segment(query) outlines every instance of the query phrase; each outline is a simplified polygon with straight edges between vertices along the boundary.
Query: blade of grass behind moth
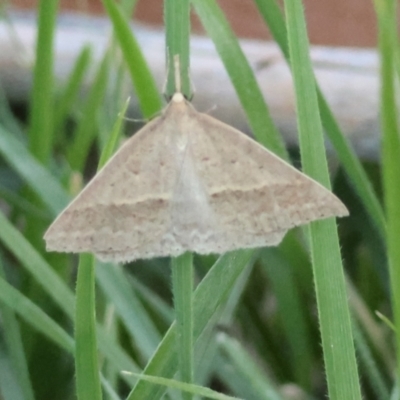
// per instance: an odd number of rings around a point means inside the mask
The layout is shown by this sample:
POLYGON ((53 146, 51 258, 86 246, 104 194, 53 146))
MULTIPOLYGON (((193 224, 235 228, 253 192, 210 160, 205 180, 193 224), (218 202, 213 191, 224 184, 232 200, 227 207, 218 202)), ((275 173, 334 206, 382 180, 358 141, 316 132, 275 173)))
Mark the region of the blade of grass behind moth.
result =
MULTIPOLYGON (((178 356, 179 374, 181 381, 189 384, 193 383, 194 368, 193 347, 194 342, 193 337, 193 282, 194 278, 193 267, 193 255, 189 251, 179 256, 172 258, 171 262, 172 272, 172 281, 174 298, 174 302, 176 325, 176 351, 178 356)), ((186 400, 191 400, 193 395, 189 392, 183 392, 182 397, 186 400)))
POLYGON ((77 278, 76 293, 75 330, 75 359, 76 391, 78 400, 102 400, 97 349, 95 301, 95 266, 93 254, 81 254, 79 258, 78 274, 77 278))
POLYGON ((98 171, 105 165, 108 160, 112 156, 114 152, 117 147, 118 141, 120 137, 121 131, 122 126, 126 112, 130 102, 130 98, 128 98, 125 103, 121 111, 120 111, 112 129, 111 133, 102 151, 98 165, 98 171))
MULTIPOLYGON (((196 381, 200 383, 210 382, 214 379, 216 374, 219 380, 221 378, 220 371, 216 364, 221 355, 219 347, 219 337, 218 333, 221 328, 230 327, 235 319, 237 308, 240 303, 253 269, 255 261, 258 256, 258 251, 254 251, 253 258, 248 267, 242 271, 231 290, 229 296, 220 313, 215 314, 196 342, 196 381)), ((229 387, 228 381, 224 383, 229 387)))
MULTIPOLYGON (((354 185, 356 190, 375 225, 378 230, 382 240, 385 241, 386 229, 386 222, 381 205, 374 191, 366 173, 353 149, 341 130, 325 98, 316 81, 318 100, 322 123, 326 133, 334 147, 337 155, 351 181, 354 185)), ((275 0, 254 0, 262 17, 263 17, 273 36, 285 57, 289 65, 291 65, 287 38, 287 33, 283 13, 275 0)))
MULTIPOLYGON (((17 314, 35 329, 48 339, 56 344, 67 352, 72 355, 74 354, 74 340, 68 333, 53 320, 28 298, 23 295, 0 276, 0 302, 17 314)), ((107 389, 108 382, 102 377, 101 381, 103 386, 107 389)), ((132 381, 132 379, 127 379, 123 377, 128 383, 132 381)))
POLYGON ((77 58, 72 71, 69 76, 56 105, 54 119, 54 130, 56 135, 59 135, 62 130, 62 126, 78 95, 82 87, 83 80, 90 64, 91 54, 91 49, 89 46, 85 46, 82 50, 77 58))
POLYGON ((83 107, 81 119, 74 134, 74 140, 67 150, 67 158, 73 170, 82 171, 86 161, 90 147, 90 146, 95 138, 95 127, 97 126, 96 119, 99 108, 103 101, 104 95, 106 91, 109 76, 110 58, 108 53, 106 53, 97 71, 93 84, 87 97, 85 105, 83 107))
MULTIPOLYGON (((336 224, 333 218, 321 221, 317 221, 310 224, 312 260, 322 342, 329 396, 331 400, 345 399, 361 399, 361 393, 351 326, 350 314, 347 302, 345 282, 341 258, 336 224)), ((301 0, 284 0, 290 56, 296 99, 296 105, 303 171, 326 187, 330 188, 329 174, 325 154, 322 125, 319 114, 318 101, 309 53, 308 39, 301 0)))
POLYGON ((110 0, 103 0, 104 5, 113 25, 115 35, 119 43, 130 73, 134 88, 138 98, 141 110, 145 118, 151 118, 162 108, 162 104, 156 84, 148 67, 144 57, 129 24, 125 18, 117 4, 110 0))
POLYGON ((50 2, 46 0, 40 0, 39 4, 38 27, 38 31, 36 45, 36 59, 33 76, 33 85, 31 95, 30 117, 29 130, 29 147, 33 155, 42 163, 47 162, 51 151, 53 139, 52 113, 53 107, 53 41, 57 11, 59 1, 55 0, 50 2))
POLYGON ((166 98, 171 98, 176 91, 180 90, 183 95, 188 99, 192 98, 189 72, 190 58, 189 50, 190 50, 189 42, 190 38, 190 0, 164 0, 164 21, 166 32, 166 44, 165 42, 166 63, 168 70, 167 81, 165 91, 166 98), (179 67, 178 75, 180 80, 179 85, 175 80, 177 74, 176 67, 179 67), (179 61, 178 66, 175 62, 178 55, 179 61))
POLYGON ((389 398, 389 389, 375 360, 370 347, 364 335, 357 322, 353 319, 353 332, 358 355, 359 361, 363 366, 363 370, 365 371, 365 374, 368 378, 368 383, 375 395, 375 399, 384 400, 389 398))
POLYGON ((148 360, 154 352, 162 338, 152 320, 146 310, 138 299, 121 267, 110 264, 99 263, 96 273, 97 282, 105 294, 114 305, 116 312, 126 327, 127 330, 131 335, 138 349, 144 360, 148 360))
MULTIPOLYGON (((18 382, 18 385, 23 393, 26 400, 34 400, 34 392, 31 383, 27 361, 25 354, 19 323, 13 310, 1 301, 0 302, 0 313, 3 327, 2 330, 4 339, 13 368, 17 373, 16 377, 18 382)), ((1 252, 0 254, 0 279, 5 281, 5 274, 2 262, 1 252)), ((1 289, 0 294, 2 298, 7 295, 1 289)), ((9 297, 8 300, 12 300, 9 297)))
POLYGON ((174 313, 172 308, 160 295, 149 288, 138 280, 129 275, 125 275, 127 280, 140 297, 142 302, 146 305, 146 308, 151 310, 152 314, 156 314, 158 319, 164 324, 169 325, 173 322, 174 318, 174 313))
MULTIPOLYGON (((200 396, 203 398, 218 400, 241 400, 241 399, 223 394, 202 386, 187 383, 171 379, 142 374, 131 374, 140 380, 150 382, 153 384, 159 385, 175 389, 179 389, 182 393, 187 394, 200 396)), ((128 374, 130 372, 125 372, 128 374)))
POLYGON ((296 384, 300 385, 303 389, 307 390, 311 388, 311 381, 313 374, 313 350, 311 344, 313 339, 307 321, 305 314, 306 312, 299 291, 292 267, 280 254, 280 250, 273 248, 267 248, 263 250, 263 257, 260 257, 260 262, 268 277, 276 297, 279 317, 282 320, 283 330, 289 344, 290 357, 296 384))
MULTIPOLYGON (((6 306, 15 313, 27 323, 50 340, 68 352, 73 354, 74 346, 73 340, 70 335, 43 311, 27 297, 22 294, 4 279, 5 278, 0 277, 0 302, 6 306)), ((18 340, 16 336, 11 340, 18 340)), ((19 373, 23 373, 22 368, 19 373)))
MULTIPOLYGON (((252 256, 253 252, 249 250, 243 250, 222 255, 197 287, 195 291, 193 300, 194 310, 193 316, 194 326, 194 340, 196 341, 211 319, 224 303, 238 276, 248 264, 252 256)), ((143 372, 145 374, 171 378, 175 374, 176 370, 177 357, 175 352, 176 328, 174 323, 164 337, 157 350, 143 372)), ((157 400, 161 398, 166 388, 159 388, 150 386, 141 381, 138 381, 126 400, 138 400, 147 399, 157 400)))
POLYGON ((13 134, 9 132, 0 125, 0 153, 6 161, 26 183, 42 200, 50 210, 53 215, 57 215, 68 203, 68 197, 66 193, 51 173, 40 164, 37 160, 28 150, 21 141, 16 138, 13 134))
POLYGON ((400 172, 399 168, 400 152, 400 130, 398 116, 398 89, 395 77, 395 55, 397 50, 397 13, 398 9, 397 2, 392 0, 375 0, 375 8, 378 19, 379 47, 381 62, 380 74, 381 78, 380 105, 381 128, 383 137, 382 148, 382 172, 385 208, 387 219, 387 253, 389 268, 391 291, 391 297, 393 317, 396 328, 395 336, 396 344, 397 365, 396 372, 397 382, 400 382, 400 294, 399 290, 400 284, 400 248, 399 244, 400 230, 400 172))
POLYGON ((23 132, 21 128, 20 123, 16 118, 11 110, 10 106, 9 101, 4 91, 1 80, 0 83, 0 120, 5 130, 11 132, 20 139, 27 139, 23 132))
MULTIPOLYGON (((10 251, 27 271, 39 282, 43 289, 65 313, 72 321, 74 314, 74 296, 72 292, 51 267, 36 250, 16 228, 12 226, 2 212, 0 212, 0 241, 10 251)), ((104 329, 98 326, 98 330, 99 350, 120 370, 127 370, 138 371, 138 367, 120 346, 108 338, 104 329)))
MULTIPOLYGON (((193 287, 194 283, 193 258, 192 253, 187 252, 171 259, 172 279, 172 287, 174 303, 176 324, 176 350, 178 357, 178 367, 180 380, 185 383, 192 384, 194 375, 193 368, 194 363, 193 344, 193 287)), ((165 53, 167 58, 168 71, 166 89, 165 94, 167 98, 171 98, 175 92, 179 91, 188 98, 191 99, 191 92, 189 74, 190 5, 190 0, 164 0, 164 17, 166 33, 165 53)), ((184 400, 192 400, 192 393, 185 391, 181 394, 184 400)))
POLYGON ((240 47, 238 40, 232 31, 223 13, 215 0, 191 0, 194 7, 201 20, 201 22, 212 39, 228 73, 247 117, 251 129, 254 135, 259 142, 282 158, 288 160, 288 155, 284 143, 273 122, 266 104, 253 72, 244 54, 240 47))
POLYGON ((0 395, 3 400, 24 400, 24 396, 21 389, 18 384, 16 377, 16 373, 13 369, 11 361, 8 357, 3 348, 0 342, 0 395))
POLYGON ((387 327, 378 321, 373 311, 369 309, 363 298, 357 290, 348 276, 346 278, 348 295, 351 307, 353 318, 356 319, 358 324, 368 338, 368 342, 370 346, 373 346, 375 355, 380 358, 381 369, 385 369, 386 375, 391 375, 396 363, 395 356, 393 353, 391 345, 387 340, 387 327))
POLYGON ((222 351, 224 355, 221 358, 220 362, 222 362, 224 356, 228 358, 230 359, 230 364, 232 364, 230 372, 231 377, 235 380, 238 376, 238 380, 243 382, 241 388, 237 387, 241 392, 239 395, 247 399, 252 398, 259 400, 283 400, 282 397, 274 386, 271 379, 262 371, 255 361, 239 342, 231 338, 225 334, 220 334, 219 343, 222 351))

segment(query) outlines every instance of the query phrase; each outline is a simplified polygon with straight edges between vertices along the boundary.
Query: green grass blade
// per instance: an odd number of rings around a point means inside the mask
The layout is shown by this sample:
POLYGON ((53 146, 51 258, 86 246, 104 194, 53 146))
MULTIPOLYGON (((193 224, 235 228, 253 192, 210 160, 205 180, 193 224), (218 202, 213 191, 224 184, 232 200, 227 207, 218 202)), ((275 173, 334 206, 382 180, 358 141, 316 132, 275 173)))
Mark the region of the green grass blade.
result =
POLYGON ((7 219, 1 211, 0 214, 0 240, 6 248, 8 248, 38 281, 59 306, 68 314, 73 315, 74 305, 74 298, 72 293, 57 274, 53 270, 36 250, 23 236, 7 219))
POLYGON ((245 380, 247 386, 251 388, 251 393, 259 400, 284 400, 272 383, 261 369, 256 364, 252 358, 240 343, 224 334, 220 334, 219 341, 221 349, 230 359, 232 363, 232 369, 239 370, 238 374, 245 380))
POLYGON ((139 281, 131 278, 129 282, 135 291, 140 297, 142 301, 152 312, 152 314, 155 314, 161 321, 169 326, 173 322, 174 318, 174 313, 173 309, 159 294, 155 292, 139 281))
MULTIPOLYGON (((72 292, 50 266, 28 241, 23 236, 5 217, 0 211, 0 242, 14 254, 24 268, 38 281, 45 291, 65 313, 69 318, 73 319, 74 313, 74 296, 72 292)), ((126 370, 137 371, 138 367, 131 359, 121 347, 109 339, 103 329, 99 328, 98 333, 99 347, 104 356, 113 362, 119 370, 126 370)))
MULTIPOLYGON (((330 400, 353 399, 361 399, 361 395, 351 327, 350 315, 347 303, 346 290, 336 226, 334 219, 330 218, 327 220, 314 222, 310 224, 312 258, 322 341, 330 400)), ((301 0, 285 0, 285 13, 287 20, 287 28, 291 63, 296 95, 296 104, 303 171, 318 181, 326 187, 330 188, 329 176, 324 146, 322 126, 319 115, 318 101, 309 53, 309 47, 301 0)))
POLYGON ((104 5, 113 25, 115 35, 119 43, 129 70, 131 77, 139 102, 141 110, 145 118, 151 118, 162 108, 162 104, 156 84, 152 76, 139 46, 127 21, 118 6, 111 0, 103 0, 104 5))
MULTIPOLYGON (((216 365, 220 357, 218 336, 215 332, 218 328, 211 322, 197 342, 195 357, 196 363, 196 379, 199 383, 208 382, 214 378, 214 372, 217 376, 219 380, 221 371, 216 365)), ((254 263, 250 261, 249 267, 243 270, 230 292, 228 299, 225 304, 221 313, 215 316, 218 320, 218 326, 232 326, 236 321, 236 312, 240 307, 245 290, 254 268, 254 263)), ((253 260, 256 260, 258 251, 253 254, 253 260)), ((225 381, 226 386, 230 390, 231 386, 225 381)))
MULTIPOLYGON (((45 313, 29 299, 23 295, 17 290, 0 277, 0 302, 4 304, 12 310, 22 318, 36 330, 55 343, 70 354, 74 354, 75 347, 73 338, 68 334, 55 322, 45 313)), ((105 388, 109 383, 102 377, 102 384, 105 388)), ((125 367, 132 366, 136 371, 137 369, 132 363, 125 363, 125 367)), ((81 346, 87 346, 88 342, 81 342, 81 346)), ((83 328, 85 327, 87 321, 83 320, 83 328)), ((124 364, 120 363, 119 368, 122 369, 124 364)), ((129 382, 133 379, 125 379, 129 382)), ((89 400, 94 398, 89 396, 89 400)), ((25 396, 26 400, 30 398, 25 396)))
POLYGON ((90 147, 95 137, 96 117, 106 91, 109 73, 109 66, 110 62, 108 54, 106 54, 103 59, 96 74, 95 78, 82 112, 82 118, 74 135, 74 140, 67 152, 67 157, 72 169, 78 171, 82 171, 90 149, 90 147))
POLYGON ((378 366, 375 361, 374 357, 368 344, 366 339, 357 322, 353 320, 353 331, 357 350, 357 354, 359 354, 360 364, 364 366, 365 373, 368 378, 368 380, 377 400, 385 400, 389 398, 389 390, 385 381, 378 366))
MULTIPOLYGON (((189 384, 193 382, 193 368, 194 363, 193 356, 193 300, 192 296, 193 292, 193 254, 188 252, 182 255, 172 259, 172 280, 174 300, 176 324, 176 350, 178 354, 178 362, 180 375, 180 379, 184 382, 189 384)), ((182 397, 186 400, 191 400, 193 396, 188 392, 184 392, 182 397)))
POLYGON ((29 135, 29 146, 32 153, 37 159, 43 163, 47 162, 50 155, 53 139, 52 120, 53 100, 53 41, 58 4, 57 0, 50 1, 44 0, 40 0, 39 5, 38 32, 36 48, 36 60, 33 77, 33 85, 31 97, 31 105, 29 135))
POLYGON ((348 277, 346 281, 349 300, 350 301, 353 319, 356 319, 357 324, 368 339, 369 346, 373 348, 374 355, 379 357, 381 372, 385 372, 386 375, 391 375, 395 365, 395 356, 393 353, 391 343, 387 341, 386 322, 385 320, 381 321, 379 320, 380 316, 378 312, 370 310, 356 288, 348 277))
POLYGON ((93 254, 81 254, 78 269, 78 273, 76 291, 75 333, 75 352, 76 382, 77 398, 80 400, 102 400, 102 395, 100 381, 98 360, 97 355, 96 320, 95 315, 95 266, 93 254))
POLYGON ((98 171, 106 164, 106 162, 110 159, 117 147, 118 141, 120 137, 122 126, 126 112, 130 102, 130 98, 128 98, 118 116, 115 122, 110 135, 102 152, 100 158, 98 165, 98 171))
POLYGON ((141 380, 142 380, 158 385, 160 385, 175 389, 179 389, 185 393, 201 396, 204 398, 219 400, 241 400, 236 397, 229 396, 215 391, 208 388, 197 385, 191 384, 170 379, 148 375, 125 372, 130 374, 141 380))
POLYGON ((0 398, 3 400, 25 400, 14 370, 11 361, 3 350, 2 346, 0 344, 0 398))
POLYGON ((382 151, 382 171, 385 205, 387 220, 387 246, 393 313, 396 330, 397 382, 400 377, 400 294, 399 290, 400 284, 400 248, 399 244, 400 230, 400 172, 399 168, 400 152, 400 132, 397 107, 398 93, 396 93, 395 66, 395 55, 398 50, 397 45, 397 3, 392 0, 375 0, 375 7, 378 18, 379 38, 379 46, 381 61, 381 81, 380 106, 381 126, 383 138, 382 151))
POLYGON ((20 123, 14 115, 11 109, 10 105, 3 88, 0 80, 0 120, 3 127, 7 131, 11 132, 19 138, 23 138, 24 136, 20 123))
MULTIPOLYGON (((337 155, 342 165, 354 186, 372 220, 379 231, 382 240, 385 240, 386 230, 386 223, 382 207, 358 158, 348 141, 342 132, 330 108, 317 83, 315 82, 317 88, 318 100, 322 123, 325 131, 335 149, 337 155)), ((288 63, 291 64, 290 60, 286 27, 282 12, 276 1, 277 0, 254 0, 262 17, 263 17, 271 32, 274 38, 278 44, 288 63)))
MULTIPOLYGON (((196 341, 203 331, 209 322, 222 306, 235 283, 235 281, 251 259, 253 252, 248 250, 243 250, 226 254, 220 257, 213 267, 197 287, 195 291, 193 300, 194 310, 193 316, 194 326, 194 341, 196 341)), ((145 368, 144 374, 170 378, 176 373, 177 356, 175 351, 176 327, 174 323, 164 337, 156 352, 145 368)), ((148 399, 157 400, 161 398, 166 388, 158 388, 150 386, 146 382, 139 381, 128 396, 127 400, 137 400, 148 399)))
POLYGON ((56 136, 62 128, 62 125, 78 96, 79 92, 82 88, 82 82, 90 64, 91 52, 91 47, 86 46, 81 51, 77 59, 63 91, 55 109, 54 122, 54 129, 56 136))
MULTIPOLYGON (((179 374, 181 381, 187 384, 193 383, 194 372, 193 335, 193 281, 194 277, 193 268, 193 256, 190 252, 171 259, 172 277, 172 286, 174 301, 176 324, 176 351, 178 355, 179 374)), ((170 99, 177 90, 184 94, 187 98, 191 98, 189 71, 190 5, 190 0, 164 0, 164 15, 166 34, 166 49, 168 70, 165 96, 170 99)), ((184 400, 192 400, 192 394, 188 391, 183 391, 182 396, 184 400)))
POLYGON ((100 263, 96 269, 96 274, 97 280, 100 286, 109 299, 113 304, 118 314, 137 345, 141 354, 146 359, 150 358, 162 338, 146 311, 132 289, 123 270, 118 266, 110 264, 104 264, 100 263))
POLYGON ((270 150, 274 152, 282 158, 288 159, 287 153, 284 143, 273 122, 260 89, 256 81, 254 74, 239 45, 238 40, 232 31, 227 21, 220 8, 215 0, 191 0, 196 12, 199 16, 203 25, 213 41, 234 86, 242 106, 245 111, 251 130, 258 141, 270 150))
POLYGON ((7 162, 18 174, 26 183, 42 200, 51 211, 54 216, 65 207, 68 201, 68 196, 58 182, 48 170, 44 168, 28 150, 21 141, 16 138, 13 134, 4 129, 0 126, 0 153, 7 162))
MULTIPOLYGON (((19 325, 15 314, 11 308, 7 306, 0 300, 0 313, 3 327, 2 329, 5 343, 6 343, 11 362, 13 366, 18 373, 17 378, 18 384, 26 400, 34 400, 35 397, 31 382, 26 355, 24 351, 23 342, 19 325)), ((0 279, 5 281, 5 276, 1 258, 0 259, 0 279)), ((0 298, 4 296, 9 297, 0 290, 0 298)))
POLYGON ((291 359, 290 365, 293 365, 293 372, 297 383, 304 389, 309 389, 311 385, 313 361, 313 352, 311 344, 313 339, 307 321, 302 301, 296 279, 291 266, 283 257, 278 249, 268 248, 263 250, 262 257, 260 257, 260 263, 267 273, 272 289, 275 294, 279 311, 279 315, 289 344, 290 353, 286 353, 291 359))
POLYGON ((21 294, 21 293, 2 278, 0 276, 0 301, 6 305, 19 315, 34 328, 50 339, 64 349, 73 354, 73 339, 57 324, 45 313, 29 299, 21 294))
POLYGON ((190 21, 190 0, 164 0, 164 20, 166 32, 166 50, 167 58, 166 62, 168 67, 167 76, 167 82, 165 92, 166 98, 171 98, 176 91, 180 90, 187 99, 191 99, 192 95, 190 82, 189 71, 190 60, 189 55, 190 21), (177 82, 175 82, 176 73, 175 68, 175 56, 179 55, 179 68, 180 88, 177 87, 177 82))

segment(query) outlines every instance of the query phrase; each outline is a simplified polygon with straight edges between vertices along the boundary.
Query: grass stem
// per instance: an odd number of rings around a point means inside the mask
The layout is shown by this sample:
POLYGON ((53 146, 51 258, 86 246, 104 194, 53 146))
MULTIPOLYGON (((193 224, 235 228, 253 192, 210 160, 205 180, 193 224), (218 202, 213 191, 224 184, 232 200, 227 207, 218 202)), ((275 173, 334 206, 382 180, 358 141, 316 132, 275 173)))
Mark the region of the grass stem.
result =
MULTIPOLYGON (((193 258, 192 253, 187 253, 172 259, 172 277, 177 328, 177 340, 176 340, 180 374, 181 380, 186 383, 193 383, 193 290, 193 258)), ((192 400, 192 395, 188 391, 181 394, 185 400, 192 400)))

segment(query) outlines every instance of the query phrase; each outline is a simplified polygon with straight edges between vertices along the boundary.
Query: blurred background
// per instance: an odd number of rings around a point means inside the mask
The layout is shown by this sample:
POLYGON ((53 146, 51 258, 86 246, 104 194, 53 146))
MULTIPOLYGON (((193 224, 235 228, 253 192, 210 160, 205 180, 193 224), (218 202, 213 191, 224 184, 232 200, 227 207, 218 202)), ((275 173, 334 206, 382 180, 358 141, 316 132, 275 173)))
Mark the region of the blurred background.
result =
MULTIPOLYGON (((372 1, 361 0, 304 0, 305 4, 309 35, 311 44, 366 47, 376 45, 376 20, 372 1)), ((256 7, 252 1, 244 0, 219 0, 218 3, 224 11, 237 35, 248 38, 258 38, 263 39, 270 38, 269 32, 256 9, 256 7)), ((139 0, 135 14, 137 20, 154 25, 163 26, 162 0, 139 0)), ((81 10, 96 14, 103 14, 103 8, 100 0, 61 0, 61 8, 65 10, 81 10)), ((13 6, 26 9, 35 8, 37 3, 32 0, 11 0, 10 2, 13 6)), ((202 31, 201 25, 196 18, 192 18, 194 30, 198 32, 202 31)))

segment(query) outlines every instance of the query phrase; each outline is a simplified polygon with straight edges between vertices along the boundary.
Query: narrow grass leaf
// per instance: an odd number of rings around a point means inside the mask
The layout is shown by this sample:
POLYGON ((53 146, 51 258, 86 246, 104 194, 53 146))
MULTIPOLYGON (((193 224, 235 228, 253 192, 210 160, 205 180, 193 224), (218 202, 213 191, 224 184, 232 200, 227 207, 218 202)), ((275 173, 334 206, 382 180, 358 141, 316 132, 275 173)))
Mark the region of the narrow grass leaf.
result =
POLYGON ((389 389, 375 360, 371 350, 367 341, 357 322, 353 320, 353 332, 358 356, 359 354, 360 364, 364 366, 363 370, 368 378, 368 382, 370 386, 374 393, 376 399, 381 400, 385 400, 389 398, 389 389))
POLYGON ((265 270, 271 283, 272 289, 276 296, 279 313, 279 317, 282 322, 283 328, 289 344, 290 352, 289 356, 291 359, 290 365, 293 366, 293 372, 296 379, 296 383, 304 389, 309 389, 311 385, 313 362, 313 350, 311 344, 313 340, 311 332, 306 319, 306 312, 299 293, 299 288, 296 282, 291 265, 281 256, 279 250, 272 248, 265 248, 260 259, 260 263, 265 270))
MULTIPOLYGON (((194 343, 198 339, 210 320, 216 315, 225 301, 239 275, 248 264, 252 256, 253 252, 249 250, 242 250, 240 251, 228 253, 220 257, 209 272, 196 288, 193 300, 194 309, 193 318, 194 324, 193 335, 194 343)), ((144 374, 170 378, 175 374, 177 363, 177 356, 175 351, 176 327, 174 323, 164 337, 156 352, 145 368, 144 374)), ((143 382, 139 381, 128 396, 127 400, 136 400, 147 399, 157 400, 161 398, 165 390, 164 388, 159 388, 151 387, 143 382)))
MULTIPOLYGON (((3 327, 2 332, 3 330, 4 341, 7 346, 8 354, 9 352, 10 361, 18 373, 17 376, 18 384, 22 391, 26 400, 34 400, 34 392, 32 386, 24 347, 19 324, 14 311, 0 300, 0 313, 3 327)), ((1 256, 0 257, 0 279, 5 281, 5 275, 2 263, 1 256)), ((0 297, 1 299, 3 293, 1 291, 0 297)))
POLYGON ((16 377, 17 372, 15 371, 11 362, 1 345, 0 346, 0 398, 3 400, 25 400, 24 395, 19 385, 19 383, 16 377))
POLYGON ((165 324, 169 325, 173 322, 174 318, 174 311, 172 307, 157 293, 152 290, 138 280, 131 277, 127 276, 129 283, 140 297, 143 303, 146 304, 146 308, 152 310, 152 314, 155 314, 165 324))
POLYGON ((203 25, 213 41, 234 86, 242 106, 245 111, 250 127, 254 135, 259 142, 279 156, 287 160, 288 156, 284 143, 273 122, 260 89, 257 83, 253 72, 240 47, 238 40, 229 25, 223 13, 215 0, 191 0, 196 12, 199 16, 203 25))
POLYGON ((111 0, 103 0, 104 5, 113 25, 115 35, 119 43, 129 70, 131 77, 139 102, 141 110, 145 118, 151 118, 162 108, 162 104, 156 84, 147 65, 141 50, 135 38, 128 22, 115 2, 111 0))
MULTIPOLYGON (((171 259, 172 277, 172 287, 174 302, 176 325, 176 350, 178 357, 178 367, 180 380, 187 384, 192 384, 194 375, 193 326, 193 281, 194 277, 192 253, 187 252, 171 259)), ((177 92, 181 92, 188 99, 192 98, 189 73, 190 56, 189 52, 190 26, 190 0, 164 0, 164 19, 166 34, 166 63, 168 67, 165 94, 166 98, 170 98, 177 92)), ((185 391, 181 394, 184 400, 192 400, 193 396, 190 392, 185 391)))
MULTIPOLYGON (((74 313, 74 296, 72 292, 50 266, 36 250, 10 222, 5 218, 4 214, 0 212, 0 240, 21 263, 24 268, 38 281, 45 291, 65 313, 69 318, 73 319, 74 313)), ((128 370, 137 371, 138 367, 121 347, 110 339, 102 328, 98 326, 98 333, 99 347, 104 356, 114 363, 119 370, 128 370)))
POLYGON ((130 285, 124 272, 119 266, 108 264, 99 263, 96 273, 97 280, 104 293, 113 304, 118 315, 124 324, 137 345, 139 351, 145 360, 149 359, 154 352, 162 338, 156 327, 143 306, 136 296, 130 285))
POLYGON ((3 127, 7 131, 11 132, 19 138, 23 138, 24 136, 20 122, 16 118, 13 113, 10 107, 9 101, 4 90, 2 86, 2 82, 0 80, 0 120, 3 127))
MULTIPOLYGON (((36 330, 44 335, 45 337, 53 342, 72 355, 74 354, 75 347, 73 338, 62 328, 44 312, 28 298, 26 297, 8 283, 0 276, 0 302, 4 304, 16 313, 36 330)), ((108 382, 103 378, 101 380, 103 386, 107 386, 108 382)), ((126 366, 130 365, 134 366, 130 363, 125 363, 126 366)), ((132 380, 126 379, 127 383, 132 380)), ((28 399, 30 398, 25 396, 24 399, 28 399)), ((93 399, 93 397, 88 397, 89 399, 93 399)), ((120 363, 120 369, 122 369, 120 363)), ((22 372, 18 370, 20 374, 22 372)), ((13 396, 11 399, 14 400, 13 396)))
POLYGON ((73 170, 82 171, 90 149, 90 146, 95 138, 96 128, 97 124, 96 119, 98 111, 105 95, 108 81, 110 60, 108 54, 106 54, 101 62, 85 104, 82 111, 82 117, 74 134, 74 139, 67 152, 67 158, 73 170))
MULTIPOLYGON (((324 129, 328 136, 342 165, 354 186, 372 220, 375 224, 383 241, 385 241, 386 229, 386 222, 381 205, 373 189, 368 177, 357 156, 341 130, 325 98, 316 81, 315 82, 317 90, 319 108, 322 122, 324 129)), ((291 66, 287 37, 287 33, 282 11, 275 0, 254 0, 261 15, 264 19, 287 61, 291 66)))
POLYGON ((387 248, 390 277, 391 295, 394 323, 396 328, 395 336, 396 342, 397 368, 397 380, 400 380, 400 294, 399 290, 400 284, 400 248, 399 244, 400 230, 400 172, 399 168, 400 152, 400 133, 397 104, 399 94, 396 90, 398 82, 395 81, 395 55, 398 50, 397 35, 397 13, 398 9, 397 2, 392 0, 375 0, 375 7, 378 18, 379 46, 381 61, 381 82, 380 105, 381 127, 383 137, 382 150, 382 173, 384 192, 385 208, 387 220, 387 248))
MULTIPOLYGON (((350 315, 347 303, 345 282, 342 266, 336 225, 334 219, 314 222, 310 224, 311 244, 311 249, 321 333, 329 395, 331 400, 348 399, 361 399, 361 395, 351 327, 350 315)), ((290 54, 296 97, 296 104, 303 171, 330 189, 329 175, 324 151, 323 132, 319 114, 318 101, 309 53, 309 47, 301 0, 285 0, 285 13, 287 20, 287 28, 290 54)))
POLYGON ((16 138, 13 134, 4 129, 0 125, 0 153, 6 161, 34 192, 39 196, 49 209, 54 216, 63 209, 68 203, 68 196, 59 183, 48 170, 43 167, 29 151, 20 140, 16 138))
POLYGON ((201 386, 165 378, 154 376, 141 374, 137 374, 124 371, 124 372, 132 375, 141 380, 175 389, 178 389, 184 392, 200 396, 211 399, 220 400, 240 400, 239 398, 230 396, 217 392, 206 387, 201 386))
POLYGON ((32 153, 40 162, 44 163, 48 161, 53 143, 53 94, 53 41, 58 4, 57 0, 52 1, 40 0, 39 4, 38 27, 38 32, 36 46, 36 59, 33 76, 33 86, 31 96, 29 135, 29 147, 32 153))
POLYGON ((256 396, 258 400, 284 400, 272 383, 243 347, 242 347, 240 343, 224 334, 219 334, 219 344, 221 349, 229 358, 232 364, 233 369, 236 369, 241 377, 245 379, 247 386, 251 388, 252 394, 256 396))
POLYGON ((11 223, 7 219, 1 211, 0 213, 0 240, 4 246, 10 250, 27 270, 31 273, 49 295, 67 314, 73 315, 74 305, 74 298, 72 293, 66 285, 47 263, 41 255, 11 223))
POLYGON ((166 53, 167 57, 166 64, 168 69, 167 74, 167 81, 164 95, 168 98, 172 98, 173 94, 178 90, 188 99, 192 98, 191 83, 189 74, 190 56, 189 58, 190 18, 190 0, 164 0, 164 21, 166 32, 166 53), (179 56, 179 89, 178 84, 175 80, 176 76, 176 70, 175 57, 179 56))
POLYGON ((93 255, 89 254, 80 254, 78 270, 76 293, 75 332, 75 352, 76 382, 77 398, 80 400, 100 400, 102 399, 97 352, 96 323, 95 310, 95 264, 93 255))
POLYGON ((56 135, 61 131, 62 125, 75 102, 79 93, 82 89, 82 85, 85 74, 87 71, 90 64, 91 54, 91 49, 89 46, 85 46, 80 53, 71 72, 55 108, 54 123, 54 130, 56 135))
POLYGON ((117 147, 118 141, 120 137, 121 131, 122 126, 126 112, 130 102, 130 98, 128 98, 125 103, 117 118, 104 148, 102 151, 98 165, 98 171, 105 165, 108 160, 113 154, 117 147))
POLYGON ((382 314, 376 311, 370 310, 364 299, 360 295, 356 287, 352 284, 351 280, 347 277, 347 290, 353 317, 368 338, 368 344, 374 348, 374 354, 380 358, 381 364, 386 371, 386 375, 390 375, 395 367, 396 363, 391 344, 387 340, 387 328, 393 329, 393 323, 387 319, 382 318, 382 314))
MULTIPOLYGON (((182 381, 188 384, 193 382, 194 369, 193 348, 193 292, 193 282, 194 278, 193 271, 193 256, 191 252, 187 252, 171 260, 172 274, 172 280, 174 300, 176 325, 176 349, 178 356, 179 374, 182 381)), ((182 394, 185 400, 191 400, 192 396, 187 392, 182 394)))
POLYGON ((73 354, 73 339, 57 324, 45 313, 28 298, 23 295, 0 276, 0 301, 15 312, 35 329, 67 351, 73 354))

